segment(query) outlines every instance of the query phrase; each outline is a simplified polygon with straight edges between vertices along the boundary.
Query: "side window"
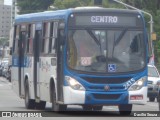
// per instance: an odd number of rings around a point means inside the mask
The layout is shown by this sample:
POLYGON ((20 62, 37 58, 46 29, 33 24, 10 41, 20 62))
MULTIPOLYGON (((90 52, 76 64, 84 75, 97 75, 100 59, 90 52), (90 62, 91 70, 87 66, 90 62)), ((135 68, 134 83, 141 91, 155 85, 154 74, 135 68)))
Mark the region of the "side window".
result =
POLYGON ((33 41, 35 30, 35 25, 33 24, 29 24, 28 27, 28 33, 27 37, 28 35, 27 40, 27 51, 26 49, 27 53, 31 53, 29 54, 33 53, 33 41))
POLYGON ((49 53, 50 53, 54 54, 56 51, 56 40, 58 32, 58 22, 51 22, 50 26, 50 30, 49 43, 49 53))
POLYGON ((19 36, 20 32, 20 26, 18 25, 14 27, 14 34, 13 47, 13 52, 14 54, 18 54, 18 51, 19 47, 18 49, 19 40, 20 34, 19 36))
POLYGON ((50 32, 49 33, 50 29, 50 23, 48 22, 44 23, 43 24, 43 34, 42 47, 41 52, 44 53, 48 53, 49 40, 49 36, 50 32))

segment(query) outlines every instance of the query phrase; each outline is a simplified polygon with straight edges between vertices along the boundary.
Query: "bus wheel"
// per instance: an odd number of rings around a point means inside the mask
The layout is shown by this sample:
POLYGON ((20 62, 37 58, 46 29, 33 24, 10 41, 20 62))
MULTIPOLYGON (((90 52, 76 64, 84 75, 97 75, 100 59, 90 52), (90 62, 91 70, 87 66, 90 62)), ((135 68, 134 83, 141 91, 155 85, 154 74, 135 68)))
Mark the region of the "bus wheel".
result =
POLYGON ((51 94, 52 100, 52 111, 59 112, 66 111, 67 107, 67 105, 61 105, 57 103, 56 102, 56 93, 54 85, 52 87, 52 96, 51 94))
POLYGON ((93 110, 96 111, 102 111, 103 107, 104 106, 93 106, 93 110))
POLYGON ((130 115, 132 110, 132 104, 123 104, 118 106, 119 108, 120 115, 130 115))
POLYGON ((35 100, 31 99, 30 100, 29 89, 28 82, 26 82, 25 87, 25 107, 28 109, 34 109, 35 107, 35 100))
POLYGON ((83 106, 83 111, 92 111, 92 108, 94 108, 90 105, 83 105, 82 108, 83 106))
POLYGON ((43 110, 45 109, 46 103, 45 101, 41 101, 38 103, 36 103, 36 109, 43 110))

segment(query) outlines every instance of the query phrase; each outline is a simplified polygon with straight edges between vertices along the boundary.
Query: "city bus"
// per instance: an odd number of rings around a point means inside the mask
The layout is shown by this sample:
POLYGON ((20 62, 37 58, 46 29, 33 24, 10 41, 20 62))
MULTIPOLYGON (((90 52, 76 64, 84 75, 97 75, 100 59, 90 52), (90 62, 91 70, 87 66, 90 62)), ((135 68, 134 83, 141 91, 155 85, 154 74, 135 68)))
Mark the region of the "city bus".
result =
POLYGON ((102 110, 104 105, 105 106, 113 105, 118 106, 120 114, 131 114, 133 104, 146 104, 147 100, 147 79, 148 47, 148 43, 147 32, 143 15, 140 11, 121 9, 115 9, 96 7, 83 7, 81 8, 73 8, 62 10, 50 11, 20 15, 15 19, 12 52, 12 64, 11 79, 14 91, 25 101, 25 105, 27 109, 44 109, 47 101, 48 102, 52 103, 52 111, 66 111, 68 105, 78 105, 82 106, 82 110, 87 111, 102 110))

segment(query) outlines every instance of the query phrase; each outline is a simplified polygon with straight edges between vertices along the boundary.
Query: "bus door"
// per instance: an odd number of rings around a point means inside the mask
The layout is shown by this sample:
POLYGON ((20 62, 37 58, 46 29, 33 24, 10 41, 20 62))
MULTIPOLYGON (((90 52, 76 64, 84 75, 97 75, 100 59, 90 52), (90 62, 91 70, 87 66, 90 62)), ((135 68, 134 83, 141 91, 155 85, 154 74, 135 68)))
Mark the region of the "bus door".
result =
POLYGON ((63 68, 64 70, 63 66, 64 62, 63 64, 63 54, 64 56, 63 51, 64 47, 63 43, 64 39, 64 23, 62 22, 59 23, 58 31, 57 36, 58 34, 57 40, 56 44, 57 42, 57 85, 58 97, 58 101, 63 101, 63 86, 64 80, 63 82, 64 78, 63 68))
POLYGON ((26 34, 26 26, 25 25, 23 26, 22 24, 20 33, 19 48, 19 63, 18 74, 19 88, 19 94, 20 96, 24 96, 24 66, 25 68, 24 64, 25 65, 24 61, 25 63, 24 56, 25 48, 26 34))
POLYGON ((40 62, 39 64, 40 50, 40 45, 42 37, 42 23, 37 23, 36 26, 35 36, 34 43, 34 60, 33 65, 34 63, 34 67, 33 70, 34 68, 33 73, 33 80, 34 88, 35 98, 39 99, 40 97, 40 88, 39 73, 39 66, 40 62))

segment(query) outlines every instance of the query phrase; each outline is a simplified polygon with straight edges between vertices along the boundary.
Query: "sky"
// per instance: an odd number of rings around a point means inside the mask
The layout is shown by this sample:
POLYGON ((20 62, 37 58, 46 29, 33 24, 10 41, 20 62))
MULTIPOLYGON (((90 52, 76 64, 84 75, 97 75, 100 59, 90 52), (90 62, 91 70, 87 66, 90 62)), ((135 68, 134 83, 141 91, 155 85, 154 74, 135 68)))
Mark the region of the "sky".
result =
POLYGON ((11 5, 12 4, 12 0, 4 0, 4 4, 7 5, 11 5))

